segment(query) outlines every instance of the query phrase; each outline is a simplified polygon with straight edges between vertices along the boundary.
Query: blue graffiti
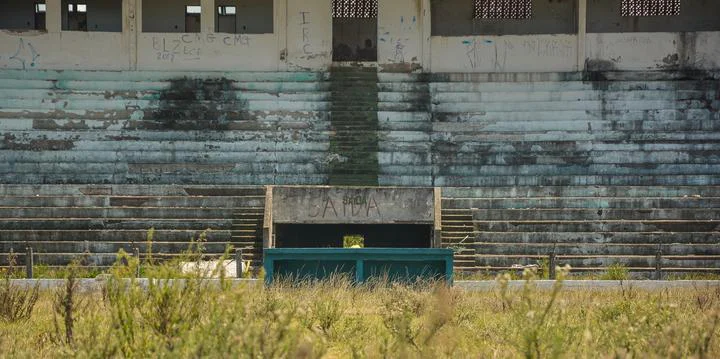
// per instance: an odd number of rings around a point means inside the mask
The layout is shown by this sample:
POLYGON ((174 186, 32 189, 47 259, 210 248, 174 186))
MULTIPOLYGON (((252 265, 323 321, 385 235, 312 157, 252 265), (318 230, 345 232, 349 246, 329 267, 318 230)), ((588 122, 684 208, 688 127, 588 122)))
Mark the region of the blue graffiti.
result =
POLYGON ((8 59, 17 61, 21 64, 23 71, 28 67, 35 67, 37 58, 41 55, 38 53, 30 42, 26 42, 21 38, 18 43, 18 46, 15 53, 8 59))

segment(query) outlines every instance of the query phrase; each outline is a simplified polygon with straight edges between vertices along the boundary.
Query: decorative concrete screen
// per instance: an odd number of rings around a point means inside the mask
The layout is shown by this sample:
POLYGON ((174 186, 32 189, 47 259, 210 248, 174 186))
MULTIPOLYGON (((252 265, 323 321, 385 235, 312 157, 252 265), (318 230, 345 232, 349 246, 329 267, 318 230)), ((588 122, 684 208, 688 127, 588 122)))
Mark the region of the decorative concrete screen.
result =
POLYGON ((376 18, 378 13, 378 7, 377 0, 333 0, 332 5, 332 14, 333 18, 376 18))
POLYGON ((532 0, 475 0, 474 15, 475 19, 527 19, 531 18, 532 12, 532 0))
POLYGON ((623 16, 675 16, 680 14, 680 0, 622 0, 621 15, 623 16))
POLYGON ((432 224, 434 219, 433 204, 433 188, 390 188, 296 187, 274 187, 273 192, 273 219, 274 223, 406 223, 423 223, 432 224))

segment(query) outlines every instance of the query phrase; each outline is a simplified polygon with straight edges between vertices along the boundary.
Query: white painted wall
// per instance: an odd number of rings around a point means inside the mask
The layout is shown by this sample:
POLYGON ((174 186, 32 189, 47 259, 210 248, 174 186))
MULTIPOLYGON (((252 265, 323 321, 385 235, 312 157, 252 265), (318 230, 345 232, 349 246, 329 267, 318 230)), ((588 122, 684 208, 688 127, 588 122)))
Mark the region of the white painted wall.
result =
POLYGON ((276 37, 272 34, 257 34, 253 35, 237 34, 191 33, 174 34, 166 33, 144 33, 139 35, 138 44, 138 70, 192 70, 215 71, 277 71, 279 63, 276 37))
POLYGON ((93 32, 59 32, 49 33, 33 31, 23 32, 15 32, 0 30, 0 68, 9 69, 75 69, 98 70, 130 70, 127 42, 123 40, 123 33, 93 32))
POLYGON ((380 0, 378 4, 378 65, 382 71, 417 71, 421 70, 422 54, 422 33, 421 2, 417 0, 380 0))
POLYGON ((287 28, 285 49, 286 53, 285 68, 291 71, 314 70, 323 70, 332 64, 332 11, 331 0, 287 0, 287 28))

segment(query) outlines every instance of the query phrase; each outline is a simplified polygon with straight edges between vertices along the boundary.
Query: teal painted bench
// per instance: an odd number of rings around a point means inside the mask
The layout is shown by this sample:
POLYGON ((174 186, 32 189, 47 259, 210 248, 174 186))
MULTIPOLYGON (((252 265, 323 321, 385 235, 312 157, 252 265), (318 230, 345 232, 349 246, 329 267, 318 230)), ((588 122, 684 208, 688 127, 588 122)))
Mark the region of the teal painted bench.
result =
POLYGON ((334 275, 345 275, 357 283, 362 283, 372 278, 386 278, 391 281, 412 282, 419 280, 445 280, 448 284, 452 284, 453 274, 453 253, 452 249, 428 248, 272 248, 264 250, 264 260, 265 280, 268 285, 275 279, 286 278, 299 281, 324 279, 334 275))

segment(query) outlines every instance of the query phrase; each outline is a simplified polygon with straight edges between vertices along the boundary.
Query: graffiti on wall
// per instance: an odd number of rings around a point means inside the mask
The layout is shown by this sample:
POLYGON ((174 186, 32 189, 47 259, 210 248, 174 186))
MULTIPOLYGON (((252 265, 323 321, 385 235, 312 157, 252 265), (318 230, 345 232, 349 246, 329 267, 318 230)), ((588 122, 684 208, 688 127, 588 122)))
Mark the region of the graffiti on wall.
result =
POLYGON ((304 11, 300 11, 301 19, 301 23, 302 49, 304 54, 307 55, 312 54, 311 47, 311 42, 310 19, 310 12, 304 11))
POLYGON ((210 46, 219 47, 246 47, 250 46, 250 39, 248 35, 240 34, 217 34, 213 33, 203 34, 185 34, 152 36, 152 47, 155 53, 154 60, 171 63, 178 61, 196 61, 201 59, 207 54, 210 46))
MULTIPOLYGON (((19 38, 15 50, 6 56, 8 63, 14 67, 16 66, 24 70, 30 68, 34 68, 37 66, 40 54, 34 45, 29 41, 19 38)), ((3 60, 3 56, 0 56, 0 60, 3 60)))
POLYGON ((562 58, 569 58, 574 57, 574 48, 573 44, 561 39, 546 39, 538 38, 511 40, 507 39, 501 40, 476 37, 461 40, 463 46, 467 65, 472 69, 485 68, 491 68, 497 71, 504 71, 507 65, 508 58, 526 58, 530 57, 541 58, 545 57, 562 58))

